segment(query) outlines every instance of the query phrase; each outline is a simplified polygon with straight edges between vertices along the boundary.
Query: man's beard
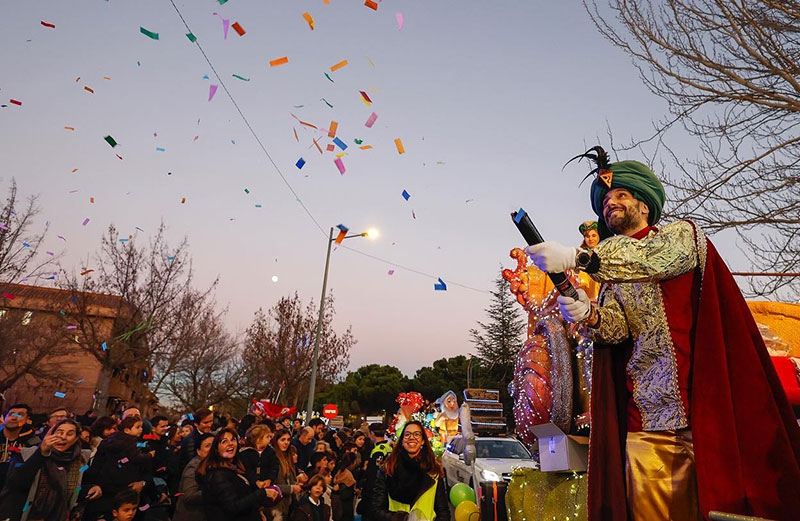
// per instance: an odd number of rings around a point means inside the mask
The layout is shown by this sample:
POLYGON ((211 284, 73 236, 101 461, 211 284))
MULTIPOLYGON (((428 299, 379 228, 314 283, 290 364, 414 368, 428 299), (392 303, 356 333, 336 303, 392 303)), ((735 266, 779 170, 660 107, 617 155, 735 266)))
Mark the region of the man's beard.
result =
POLYGON ((612 214, 612 221, 607 220, 606 224, 610 231, 616 234, 624 235, 626 231, 638 228, 640 224, 641 214, 636 207, 632 206, 628 207, 623 207, 623 213, 621 217, 616 214, 612 214))

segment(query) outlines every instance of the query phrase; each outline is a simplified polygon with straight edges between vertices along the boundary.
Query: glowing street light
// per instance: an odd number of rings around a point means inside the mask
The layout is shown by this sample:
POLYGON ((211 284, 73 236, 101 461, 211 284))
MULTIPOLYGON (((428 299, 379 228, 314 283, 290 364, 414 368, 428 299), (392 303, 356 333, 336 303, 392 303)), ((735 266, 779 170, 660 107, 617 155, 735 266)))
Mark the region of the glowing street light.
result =
MULTIPOLYGON (((379 234, 377 229, 372 228, 365 232, 357 234, 344 235, 340 238, 334 235, 334 227, 330 228, 323 282, 319 313, 315 337, 310 380, 309 387, 309 391, 305 422, 307 426, 311 418, 313 407, 319 352, 319 346, 323 320, 324 311, 331 252, 333 242, 341 243, 345 239, 360 237, 368 237, 372 239, 376 238, 379 234)), ((347 234, 344 230, 337 235, 347 234)))

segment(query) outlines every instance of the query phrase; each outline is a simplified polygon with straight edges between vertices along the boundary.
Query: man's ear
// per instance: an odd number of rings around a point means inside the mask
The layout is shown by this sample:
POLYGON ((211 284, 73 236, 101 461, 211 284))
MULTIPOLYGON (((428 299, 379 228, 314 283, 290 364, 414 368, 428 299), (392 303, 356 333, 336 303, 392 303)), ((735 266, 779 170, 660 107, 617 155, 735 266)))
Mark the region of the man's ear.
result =
POLYGON ((642 202, 644 201, 639 201, 640 209, 640 210, 643 215, 649 215, 649 208, 646 203, 642 202))

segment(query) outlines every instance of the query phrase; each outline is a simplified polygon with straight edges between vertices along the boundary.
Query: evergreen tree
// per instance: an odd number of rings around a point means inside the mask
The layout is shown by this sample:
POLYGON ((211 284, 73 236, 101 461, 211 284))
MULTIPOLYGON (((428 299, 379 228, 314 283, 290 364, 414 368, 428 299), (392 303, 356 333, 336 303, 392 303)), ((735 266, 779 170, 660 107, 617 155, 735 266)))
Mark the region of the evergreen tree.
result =
POLYGON ((478 321, 478 327, 470 330, 471 342, 476 346, 482 365, 490 371, 493 376, 501 381, 504 388, 513 376, 515 358, 522 344, 526 323, 518 304, 508 288, 508 283, 498 274, 492 295, 490 304, 486 311, 489 320, 485 323, 478 321))

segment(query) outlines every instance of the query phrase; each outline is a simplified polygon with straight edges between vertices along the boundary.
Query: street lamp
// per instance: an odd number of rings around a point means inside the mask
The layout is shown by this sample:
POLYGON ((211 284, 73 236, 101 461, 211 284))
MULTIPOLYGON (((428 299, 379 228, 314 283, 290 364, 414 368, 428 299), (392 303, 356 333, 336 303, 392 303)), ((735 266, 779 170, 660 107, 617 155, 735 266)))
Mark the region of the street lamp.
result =
MULTIPOLYGON (((309 391, 305 423, 307 427, 311 417, 313 406, 319 351, 320 338, 322 328, 328 277, 332 244, 336 241, 337 237, 334 237, 334 227, 330 227, 329 238, 327 245, 327 251, 319 313, 314 344, 312 367, 309 386, 309 391)), ((369 231, 357 234, 345 235, 341 240, 358 237, 377 237, 377 230, 371 229, 369 231)))

